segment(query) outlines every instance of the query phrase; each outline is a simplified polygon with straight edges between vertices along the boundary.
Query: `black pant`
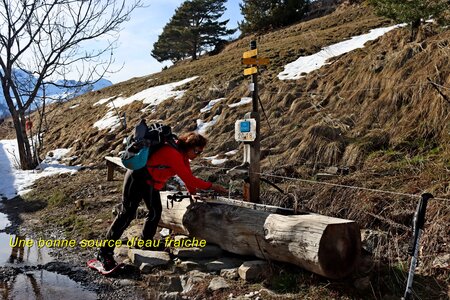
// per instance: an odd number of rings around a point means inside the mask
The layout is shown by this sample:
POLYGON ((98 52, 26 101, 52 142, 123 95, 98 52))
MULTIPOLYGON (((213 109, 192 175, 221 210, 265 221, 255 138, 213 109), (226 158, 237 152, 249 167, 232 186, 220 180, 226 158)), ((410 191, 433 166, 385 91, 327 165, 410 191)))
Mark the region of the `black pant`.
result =
MULTIPOLYGON (((121 210, 108 230, 106 238, 108 240, 118 240, 134 218, 141 199, 143 199, 148 210, 140 238, 144 240, 148 240, 153 238, 156 232, 159 221, 161 217, 162 207, 159 193, 160 192, 145 182, 150 178, 148 172, 144 169, 132 171, 128 170, 125 175, 123 189, 122 205, 121 210)), ((101 251, 110 253, 114 251, 114 247, 102 247, 101 251)))

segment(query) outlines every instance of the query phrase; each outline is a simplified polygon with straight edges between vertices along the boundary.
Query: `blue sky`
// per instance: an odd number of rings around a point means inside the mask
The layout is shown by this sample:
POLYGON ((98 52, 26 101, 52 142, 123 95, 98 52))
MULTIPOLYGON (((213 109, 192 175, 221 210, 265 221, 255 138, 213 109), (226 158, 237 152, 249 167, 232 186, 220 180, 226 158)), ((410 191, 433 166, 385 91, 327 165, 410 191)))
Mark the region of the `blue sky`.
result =
MULTIPOLYGON (((163 26, 167 23, 174 13, 176 8, 184 2, 183 0, 146 0, 145 3, 147 7, 138 9, 133 12, 129 21, 124 24, 118 42, 118 48, 114 51, 115 63, 111 69, 116 70, 123 66, 119 72, 112 74, 107 74, 105 78, 115 83, 135 77, 144 76, 153 73, 161 71, 162 67, 170 63, 169 61, 162 64, 156 61, 150 54, 154 42, 156 42, 159 35, 162 31, 163 26)), ((227 9, 224 14, 223 19, 230 19, 227 28, 237 28, 237 22, 243 20, 239 7, 240 0, 228 0, 226 4, 227 9)))

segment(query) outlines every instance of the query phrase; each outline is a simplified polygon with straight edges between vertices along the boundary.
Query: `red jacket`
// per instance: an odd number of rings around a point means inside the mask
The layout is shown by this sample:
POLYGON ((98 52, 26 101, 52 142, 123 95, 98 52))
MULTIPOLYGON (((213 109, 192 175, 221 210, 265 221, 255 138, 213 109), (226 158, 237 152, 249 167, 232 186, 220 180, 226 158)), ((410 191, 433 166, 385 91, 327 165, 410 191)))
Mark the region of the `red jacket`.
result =
POLYGON ((148 183, 158 190, 162 189, 169 178, 178 175, 185 184, 190 193, 195 193, 197 189, 209 189, 212 185, 212 183, 201 180, 193 175, 190 166, 189 160, 185 154, 168 145, 165 145, 154 153, 147 162, 147 168, 152 178, 152 180, 148 183))

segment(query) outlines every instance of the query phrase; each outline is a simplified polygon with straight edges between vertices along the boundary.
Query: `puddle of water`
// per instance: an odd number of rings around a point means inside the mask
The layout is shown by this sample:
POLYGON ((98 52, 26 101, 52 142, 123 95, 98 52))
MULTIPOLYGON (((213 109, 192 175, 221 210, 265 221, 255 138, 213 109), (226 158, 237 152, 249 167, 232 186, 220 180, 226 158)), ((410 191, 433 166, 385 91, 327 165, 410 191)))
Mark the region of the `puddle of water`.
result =
POLYGON ((19 236, 9 235, 4 233, 0 233, 0 265, 4 265, 7 266, 13 264, 16 266, 26 265, 30 265, 45 264, 53 260, 48 252, 48 248, 44 247, 40 248, 35 244, 31 247, 18 247, 20 246, 12 247, 18 244, 18 240, 26 240, 25 236, 19 236))
MULTIPOLYGON (((65 275, 61 275, 44 270, 40 270, 18 275, 8 281, 0 281, 0 297, 3 299, 10 299, 14 300, 25 299, 34 299, 38 300, 49 299, 63 299, 68 300, 77 299, 88 300, 97 298, 95 293, 85 290, 82 286, 65 275)), ((47 247, 38 247, 35 241, 27 240, 26 236, 11 235, 1 232, 0 235, 0 266, 12 266, 17 267, 35 265, 39 264, 43 265, 53 260, 49 254, 47 247), (33 243, 27 245, 27 241, 33 243)), ((11 224, 6 214, 0 213, 0 230, 3 230, 11 224)))
POLYGON ((25 274, 20 274, 14 278, 14 280, 4 283, 0 283, 0 295, 4 299, 11 299, 15 300, 20 299, 35 299, 39 300, 44 299, 58 299, 73 300, 78 299, 89 300, 97 298, 95 293, 85 289, 78 283, 65 276, 49 272, 45 270, 41 270, 39 271, 28 272, 25 274))
MULTIPOLYGON (((23 236, 10 235, 5 233, 0 233, 0 266, 7 266, 13 264, 18 266, 25 265, 31 265, 44 264, 49 262, 53 260, 48 253, 48 249, 46 247, 38 248, 35 244, 31 247, 23 245, 19 246, 19 241, 25 241, 27 237, 23 236)), ((0 230, 4 230, 6 227, 12 225, 8 218, 6 214, 0 212, 0 230)))

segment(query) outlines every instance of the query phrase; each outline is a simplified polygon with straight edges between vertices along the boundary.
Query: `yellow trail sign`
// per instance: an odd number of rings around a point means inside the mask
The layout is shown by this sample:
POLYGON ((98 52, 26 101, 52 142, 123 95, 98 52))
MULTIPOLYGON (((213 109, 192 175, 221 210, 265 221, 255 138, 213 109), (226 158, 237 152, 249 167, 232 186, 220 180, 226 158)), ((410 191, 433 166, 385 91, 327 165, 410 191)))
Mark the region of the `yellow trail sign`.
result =
POLYGON ((250 67, 252 68, 248 68, 244 69, 244 75, 249 75, 256 74, 258 71, 256 67, 250 67))
POLYGON ((265 65, 269 64, 269 58, 257 58, 251 57, 249 58, 243 58, 242 60, 242 64, 249 65, 265 65))
POLYGON ((243 53, 243 58, 248 58, 252 57, 257 56, 258 52, 257 49, 252 49, 254 50, 247 51, 243 53))

